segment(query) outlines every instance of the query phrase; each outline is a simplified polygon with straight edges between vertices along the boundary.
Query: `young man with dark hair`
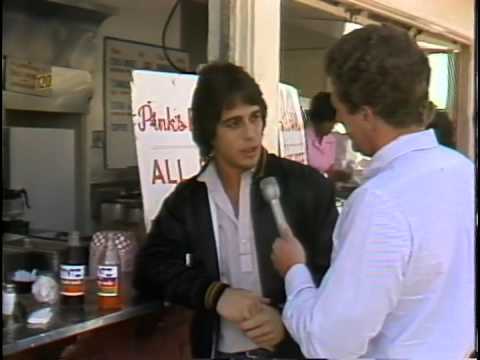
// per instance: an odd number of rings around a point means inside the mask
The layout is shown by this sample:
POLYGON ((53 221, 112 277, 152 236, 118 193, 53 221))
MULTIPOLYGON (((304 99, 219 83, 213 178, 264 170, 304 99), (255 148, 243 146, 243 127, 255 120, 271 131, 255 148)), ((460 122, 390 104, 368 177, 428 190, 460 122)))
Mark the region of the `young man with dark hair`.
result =
POLYGON ((261 145, 267 112, 267 107, 259 87, 251 76, 240 67, 230 64, 215 63, 202 67, 192 101, 192 122, 193 138, 200 150, 204 165, 199 174, 179 184, 165 200, 159 213, 154 221, 145 246, 140 251, 136 262, 135 287, 143 294, 195 309, 191 338, 193 356, 201 358, 275 358, 298 358, 302 354, 282 324, 280 310, 285 300, 285 291, 281 277, 275 271, 270 259, 270 249, 278 233, 270 206, 263 197, 258 184, 263 178, 272 176, 277 179, 282 193, 280 200, 287 219, 308 253, 307 264, 317 284, 329 266, 332 233, 337 217, 333 184, 310 167, 268 154, 261 145))
POLYGON ((296 240, 294 229, 282 229, 282 238, 275 241, 272 258, 277 269, 285 278, 288 299, 283 312, 284 323, 307 357, 322 358, 427 359, 460 359, 468 357, 474 346, 474 252, 475 246, 474 167, 471 161, 457 152, 439 145, 433 131, 424 129, 424 108, 427 102, 430 70, 427 58, 407 32, 386 25, 380 26, 370 25, 345 35, 331 49, 327 57, 327 72, 333 84, 332 100, 338 115, 357 149, 366 155, 373 156, 360 187, 352 193, 345 204, 335 229, 331 266, 319 287, 312 283, 301 243, 296 240))

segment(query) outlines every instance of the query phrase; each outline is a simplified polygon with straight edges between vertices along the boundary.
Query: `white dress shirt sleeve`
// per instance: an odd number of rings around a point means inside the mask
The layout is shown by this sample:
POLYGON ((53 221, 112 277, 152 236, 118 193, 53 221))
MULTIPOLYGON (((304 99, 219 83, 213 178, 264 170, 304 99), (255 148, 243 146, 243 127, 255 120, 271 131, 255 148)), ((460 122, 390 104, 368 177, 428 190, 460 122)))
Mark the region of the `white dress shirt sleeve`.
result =
POLYGON ((369 340, 379 332, 386 317, 397 302, 411 251, 411 233, 407 221, 393 203, 375 191, 358 189, 351 197, 345 206, 334 234, 334 250, 332 256, 332 263, 319 288, 315 288, 308 269, 305 265, 297 265, 291 268, 285 277, 287 300, 283 313, 283 319, 287 329, 299 345, 306 357, 321 358, 356 358, 366 353, 369 340))

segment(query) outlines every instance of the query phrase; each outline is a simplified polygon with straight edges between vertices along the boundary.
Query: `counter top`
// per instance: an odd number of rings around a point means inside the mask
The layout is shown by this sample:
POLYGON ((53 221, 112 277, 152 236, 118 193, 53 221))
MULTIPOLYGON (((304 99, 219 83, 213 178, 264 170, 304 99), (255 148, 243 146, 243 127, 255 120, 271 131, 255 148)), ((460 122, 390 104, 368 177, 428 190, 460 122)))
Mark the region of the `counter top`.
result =
MULTIPOLYGON (((108 312, 102 311, 98 308, 95 290, 96 283, 93 279, 87 281, 87 290, 84 305, 79 307, 68 307, 57 302, 52 307, 54 315, 48 324, 41 326, 28 324, 24 318, 23 323, 7 325, 5 321, 3 326, 3 355, 10 355, 28 349, 56 341, 91 330, 115 323, 150 313, 158 312, 166 307, 160 302, 146 302, 140 303, 136 300, 134 292, 130 285, 132 276, 126 274, 121 292, 124 300, 122 309, 108 312)), ((17 299, 25 309, 27 317, 33 311, 46 306, 37 303, 31 294, 18 294, 17 299)))

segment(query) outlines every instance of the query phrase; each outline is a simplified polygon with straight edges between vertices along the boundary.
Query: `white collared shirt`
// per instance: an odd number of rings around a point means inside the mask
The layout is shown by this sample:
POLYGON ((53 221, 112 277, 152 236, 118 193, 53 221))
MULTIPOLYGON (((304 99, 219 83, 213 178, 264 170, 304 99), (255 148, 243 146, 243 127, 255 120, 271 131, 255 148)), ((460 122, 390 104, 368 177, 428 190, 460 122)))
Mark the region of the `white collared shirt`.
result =
MULTIPOLYGON (((252 291, 258 295, 262 295, 253 227, 251 215, 250 197, 253 169, 242 174, 240 188, 238 210, 238 218, 220 180, 213 162, 211 162, 197 180, 207 183, 208 197, 214 230, 221 281, 227 283, 233 288, 240 288, 252 291)), ((220 318, 220 335, 218 341, 218 350, 227 353, 232 353, 246 351, 258 348, 234 322, 220 318)))
POLYGON ((319 288, 315 288, 308 270, 304 265, 297 264, 290 269, 286 277, 287 303, 282 314, 286 326, 307 357, 345 359, 360 357, 390 359, 461 359, 467 357, 474 347, 474 253, 475 246, 474 164, 458 152, 439 145, 432 129, 399 137, 376 153, 364 175, 364 182, 346 202, 334 232, 334 246, 331 266, 319 288))

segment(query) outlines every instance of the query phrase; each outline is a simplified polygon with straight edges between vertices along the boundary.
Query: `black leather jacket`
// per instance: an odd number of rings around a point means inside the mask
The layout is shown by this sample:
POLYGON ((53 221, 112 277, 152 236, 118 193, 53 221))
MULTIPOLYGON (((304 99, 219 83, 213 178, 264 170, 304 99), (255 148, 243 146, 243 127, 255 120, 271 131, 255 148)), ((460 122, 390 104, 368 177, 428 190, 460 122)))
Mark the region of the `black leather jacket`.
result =
MULTIPOLYGON (((213 228, 205 183, 196 180, 198 175, 181 183, 175 189, 165 200, 159 213, 152 224, 146 243, 140 250, 137 256, 134 283, 135 288, 145 296, 167 300, 172 303, 182 305, 196 310, 192 326, 192 352, 194 357, 207 358, 211 356, 213 339, 218 327, 218 314, 205 308, 204 301, 206 291, 212 282, 219 281, 219 272, 213 228), (191 267, 186 265, 185 258, 187 253, 193 254, 191 267)), ((281 307, 285 300, 284 282, 275 270, 270 258, 273 243, 278 234, 270 206, 263 198, 258 184, 262 178, 270 176, 276 177, 282 193, 280 201, 284 210, 286 218, 297 238, 302 242, 307 254, 307 263, 317 284, 328 268, 332 246, 332 234, 338 214, 335 204, 334 187, 332 183, 312 168, 265 152, 254 174, 251 190, 251 207, 263 296, 270 298, 274 306, 281 307)), ((301 357, 300 350, 289 336, 277 348, 277 357, 301 357)))

